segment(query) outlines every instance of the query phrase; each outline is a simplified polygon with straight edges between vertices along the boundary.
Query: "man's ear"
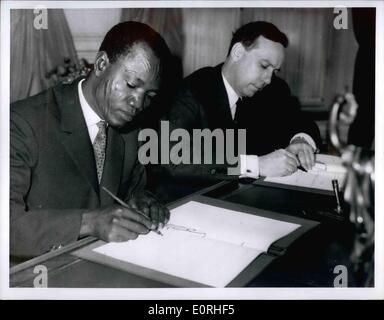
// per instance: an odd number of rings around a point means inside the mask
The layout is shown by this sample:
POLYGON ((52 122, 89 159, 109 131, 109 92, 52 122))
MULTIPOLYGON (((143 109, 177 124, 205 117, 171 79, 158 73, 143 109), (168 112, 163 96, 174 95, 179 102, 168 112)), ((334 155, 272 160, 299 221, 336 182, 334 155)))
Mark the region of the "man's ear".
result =
POLYGON ((241 59, 244 54, 245 50, 245 49, 242 43, 240 42, 238 42, 234 44, 231 50, 230 55, 233 61, 235 61, 235 62, 241 59))
POLYGON ((109 60, 107 53, 104 51, 99 51, 96 56, 94 67, 95 75, 98 76, 104 72, 110 63, 109 60))

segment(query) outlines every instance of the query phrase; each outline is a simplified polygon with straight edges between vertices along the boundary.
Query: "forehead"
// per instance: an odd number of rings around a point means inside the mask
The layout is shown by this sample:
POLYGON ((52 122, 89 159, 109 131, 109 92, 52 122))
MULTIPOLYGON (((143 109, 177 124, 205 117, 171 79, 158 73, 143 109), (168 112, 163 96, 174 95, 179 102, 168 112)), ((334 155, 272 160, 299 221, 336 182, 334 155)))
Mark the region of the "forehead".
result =
POLYGON ((138 78, 145 83, 149 82, 158 81, 160 68, 160 62, 153 52, 148 46, 144 45, 134 45, 128 54, 120 57, 116 62, 116 65, 120 72, 124 73, 130 76, 134 76, 138 78))
POLYGON ((268 60, 270 63, 276 67, 280 67, 281 63, 283 62, 285 53, 284 50, 284 46, 278 42, 272 41, 260 35, 257 39, 254 47, 250 50, 248 52, 256 58, 268 60))

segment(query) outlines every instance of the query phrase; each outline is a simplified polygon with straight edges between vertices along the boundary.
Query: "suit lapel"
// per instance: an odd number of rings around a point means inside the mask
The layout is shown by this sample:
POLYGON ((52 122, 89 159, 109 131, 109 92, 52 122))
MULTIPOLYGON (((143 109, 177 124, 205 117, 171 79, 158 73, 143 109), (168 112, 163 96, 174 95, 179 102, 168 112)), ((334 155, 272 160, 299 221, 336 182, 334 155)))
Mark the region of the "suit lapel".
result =
POLYGON ((230 110, 229 102, 222 76, 222 64, 215 67, 214 74, 215 79, 212 82, 213 86, 214 86, 212 91, 214 95, 213 101, 216 106, 215 117, 217 117, 220 124, 224 124, 224 127, 230 127, 233 121, 230 110))
POLYGON ((54 89, 56 98, 60 112, 60 139, 72 159, 77 166, 80 173, 91 186, 98 196, 99 192, 99 189, 94 158, 93 149, 80 104, 78 93, 78 82, 82 79, 78 79, 68 85, 60 85, 54 89))
MULTIPOLYGON (((118 194, 121 176, 123 167, 124 159, 125 146, 124 141, 120 133, 118 133, 114 128, 110 127, 108 129, 108 138, 107 143, 106 156, 101 184, 101 187, 104 186, 109 190, 116 195, 118 194)), ((100 189, 100 200, 102 205, 104 204, 113 203, 113 201, 107 193, 100 189)))

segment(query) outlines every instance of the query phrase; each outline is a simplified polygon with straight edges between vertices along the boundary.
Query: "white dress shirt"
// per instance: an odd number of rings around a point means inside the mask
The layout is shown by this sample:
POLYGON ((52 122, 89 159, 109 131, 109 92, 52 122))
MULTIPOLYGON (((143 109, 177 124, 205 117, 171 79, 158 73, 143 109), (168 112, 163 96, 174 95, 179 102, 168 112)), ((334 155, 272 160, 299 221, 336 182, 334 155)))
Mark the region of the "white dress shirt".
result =
POLYGON ((228 82, 222 73, 222 76, 228 99, 231 113, 233 120, 235 117, 236 110, 237 106, 236 103, 239 98, 239 97, 232 87, 228 82))
MULTIPOLYGON (((240 176, 243 177, 259 178, 259 161, 258 156, 254 155, 240 155, 240 176)), ((233 120, 235 117, 236 110, 237 106, 236 103, 239 97, 234 90, 225 77, 222 72, 222 76, 227 95, 229 103, 231 114, 233 120)), ((298 137, 302 138, 312 146, 315 151, 316 149, 316 145, 313 139, 308 134, 304 133, 298 133, 292 137, 290 141, 298 137)))
POLYGON ((82 84, 85 79, 82 79, 78 84, 78 92, 80 103, 85 120, 89 135, 92 145, 93 143, 99 130, 97 123, 101 121, 102 119, 98 116, 85 99, 82 88, 82 84))

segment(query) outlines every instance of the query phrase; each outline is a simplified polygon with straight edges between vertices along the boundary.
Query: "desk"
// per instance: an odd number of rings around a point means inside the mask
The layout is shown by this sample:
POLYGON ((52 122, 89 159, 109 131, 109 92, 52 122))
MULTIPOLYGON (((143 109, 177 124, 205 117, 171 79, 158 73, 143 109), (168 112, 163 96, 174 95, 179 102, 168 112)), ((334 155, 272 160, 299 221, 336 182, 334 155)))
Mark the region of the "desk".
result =
MULTIPOLYGON (((349 254, 352 244, 353 232, 349 225, 341 219, 335 219, 323 213, 331 212, 335 204, 332 196, 325 193, 317 194, 300 190, 294 190, 261 183, 243 185, 235 181, 219 183, 195 193, 201 195, 259 208, 316 220, 321 222, 319 227, 300 238, 289 248, 284 256, 277 259, 247 285, 251 287, 332 287, 335 276, 333 270, 338 265, 345 265, 350 271, 349 254)), ((48 287, 67 287, 94 288, 98 287, 135 288, 151 288, 170 287, 170 285, 138 276, 102 265, 87 261, 71 255, 72 252, 97 240, 90 237, 70 245, 15 266, 10 269, 10 287, 33 287, 33 279, 37 276, 33 272, 35 265, 44 265, 48 269, 48 287)), ((353 278, 349 276, 349 286, 354 286, 353 278)))

